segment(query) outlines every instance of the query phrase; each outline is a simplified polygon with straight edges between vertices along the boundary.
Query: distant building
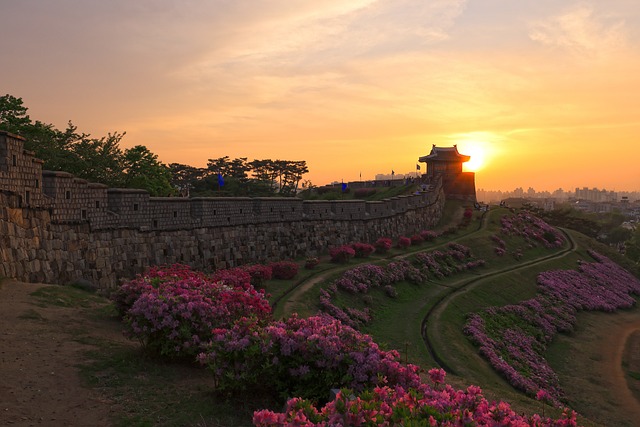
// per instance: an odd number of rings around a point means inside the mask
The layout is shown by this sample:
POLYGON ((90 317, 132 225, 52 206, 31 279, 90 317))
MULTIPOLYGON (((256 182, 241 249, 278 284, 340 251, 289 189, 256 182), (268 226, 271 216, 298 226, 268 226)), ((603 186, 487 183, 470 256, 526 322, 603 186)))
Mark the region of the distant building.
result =
POLYGON ((580 200, 584 200, 592 202, 617 202, 617 195, 614 191, 600 190, 596 188, 590 189, 586 187, 581 188, 576 188, 575 193, 575 198, 580 200))
POLYGON ((428 182, 435 182, 439 179, 442 179, 444 191, 448 198, 476 201, 475 182, 475 174, 472 172, 462 172, 462 164, 470 160, 470 156, 464 155, 459 153, 455 144, 453 147, 437 147, 433 144, 430 154, 421 157, 417 160, 426 164, 426 173, 424 176, 428 182))

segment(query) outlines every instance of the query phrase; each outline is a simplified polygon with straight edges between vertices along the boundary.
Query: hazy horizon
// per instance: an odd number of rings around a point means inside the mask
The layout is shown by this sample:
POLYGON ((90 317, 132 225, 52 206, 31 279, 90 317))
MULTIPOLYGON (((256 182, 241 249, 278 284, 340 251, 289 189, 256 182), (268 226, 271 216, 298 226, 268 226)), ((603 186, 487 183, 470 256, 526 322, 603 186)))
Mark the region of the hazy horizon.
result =
POLYGON ((428 154, 432 146, 458 146, 460 152, 484 161, 476 165, 476 188, 506 191, 519 187, 548 191, 588 187, 620 192, 640 190, 640 140, 640 10, 636 0, 582 1, 523 0, 351 1, 328 0, 324 2, 275 0, 270 2, 216 1, 202 3, 161 0, 153 2, 59 0, 55 2, 27 0, 0 3, 5 38, 0 39, 0 93, 22 98, 32 118, 63 128, 70 119, 82 131, 99 137, 114 131, 127 131, 121 146, 145 145, 165 163, 184 163, 203 168, 209 158, 228 156, 232 158, 306 160, 310 173, 304 176, 318 186, 340 180, 372 179, 379 173, 414 171, 418 157, 428 154))

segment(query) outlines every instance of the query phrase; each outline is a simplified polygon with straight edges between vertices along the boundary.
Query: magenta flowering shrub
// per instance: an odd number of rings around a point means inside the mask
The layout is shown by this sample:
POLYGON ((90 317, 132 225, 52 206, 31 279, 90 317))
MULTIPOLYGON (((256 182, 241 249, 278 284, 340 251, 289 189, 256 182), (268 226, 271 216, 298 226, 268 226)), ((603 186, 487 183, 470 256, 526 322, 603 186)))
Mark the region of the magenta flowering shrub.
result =
POLYGON ((377 253, 381 253, 382 254, 386 253, 391 249, 392 245, 392 241, 390 238, 384 237, 380 237, 382 238, 377 239, 374 245, 377 253))
POLYGON ((236 391, 260 385, 268 387, 284 396, 301 396, 307 398, 326 399, 330 388, 347 387, 359 391, 379 385, 387 384, 407 388, 420 386, 419 368, 413 365, 401 365, 397 351, 384 351, 367 335, 361 333, 330 316, 324 315, 302 319, 295 314, 287 320, 275 322, 265 327, 247 321, 238 323, 227 329, 216 329, 210 343, 197 359, 213 372, 219 389, 236 391))
POLYGON ((331 262, 338 263, 346 263, 356 255, 356 251, 352 247, 348 245, 342 245, 344 246, 334 247, 329 249, 329 253, 331 262))
POLYGON ((122 318, 138 298, 144 293, 158 287, 165 282, 173 282, 185 279, 194 279, 198 278, 204 280, 206 276, 202 273, 193 271, 189 266, 180 264, 153 266, 149 268, 145 274, 139 275, 134 279, 123 284, 115 291, 112 297, 115 307, 122 318))
POLYGON ((265 281, 271 280, 272 276, 272 267, 268 265, 254 264, 256 265, 251 265, 241 267, 248 273, 250 277, 250 284, 257 288, 262 286, 265 281))
POLYGON ((368 257, 373 253, 374 253, 376 249, 373 245, 366 243, 354 243, 351 245, 355 252, 355 257, 358 258, 364 258, 368 257))
POLYGON ((401 236, 400 238, 399 236, 397 243, 397 247, 401 249, 405 249, 411 246, 411 240, 410 238, 405 236, 401 236))
POLYGON ((581 262, 577 270, 558 270, 543 272, 538 275, 538 296, 518 304, 501 307, 492 307, 469 316, 464 331, 479 348, 480 353, 515 387, 534 397, 541 390, 550 403, 559 404, 563 397, 558 378, 544 358, 544 352, 557 333, 571 331, 576 321, 576 313, 580 310, 598 310, 611 312, 621 308, 630 307, 636 303, 632 295, 640 295, 640 280, 605 257, 593 252, 589 252, 596 262, 581 262))
POLYGON ((229 280, 233 273, 221 273, 216 276, 225 278, 232 283, 238 283, 238 286, 231 286, 222 281, 214 281, 197 273, 185 278, 164 281, 157 287, 147 290, 140 295, 124 316, 125 333, 128 337, 138 339, 147 351, 171 359, 186 359, 195 357, 201 350, 202 346, 211 339, 213 328, 228 328, 243 316, 250 316, 265 324, 271 317, 271 307, 263 291, 257 291, 249 284, 246 277, 236 280, 229 280))
POLYGON ((297 275, 298 271, 298 266, 295 262, 291 261, 278 261, 270 264, 272 271, 272 275, 274 279, 286 280, 293 279, 297 275))
POLYGON ((370 287, 379 287, 391 283, 387 275, 386 269, 380 266, 371 264, 366 264, 357 266, 344 272, 342 276, 333 283, 337 286, 337 288, 353 294, 358 293, 367 293, 370 287))
POLYGON ((534 245, 536 241, 548 248, 558 248, 564 246, 565 239, 562 233, 539 218, 526 211, 522 211, 514 215, 504 215, 501 219, 501 231, 508 235, 515 235, 522 236, 530 245, 534 245))
POLYGON ((438 237, 438 233, 434 231, 428 230, 424 230, 419 233, 420 237, 422 237, 423 241, 429 242, 434 240, 438 237))
POLYGON ((253 418, 254 427, 263 427, 303 426, 307 427, 324 426, 450 426, 505 426, 570 427, 577 426, 576 413, 566 408, 560 419, 544 418, 536 414, 529 417, 520 415, 504 402, 490 402, 485 399, 480 388, 472 385, 465 390, 457 390, 444 382, 444 371, 440 369, 431 369, 429 373, 434 386, 423 384, 416 388, 410 389, 385 385, 360 393, 345 389, 341 390, 334 400, 319 409, 310 401, 297 397, 289 400, 282 413, 266 410, 255 411, 253 418))

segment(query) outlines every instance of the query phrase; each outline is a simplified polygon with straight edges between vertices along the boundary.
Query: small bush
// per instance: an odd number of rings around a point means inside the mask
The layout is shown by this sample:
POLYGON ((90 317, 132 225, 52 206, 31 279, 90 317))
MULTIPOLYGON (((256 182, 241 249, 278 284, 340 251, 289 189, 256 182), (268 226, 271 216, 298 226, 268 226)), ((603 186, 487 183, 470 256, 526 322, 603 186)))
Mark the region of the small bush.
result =
POLYGON ((373 253, 374 253, 376 249, 373 245, 366 243, 355 243, 351 245, 354 250, 356 259, 357 258, 365 258, 369 256, 373 253))
POLYGON ((319 263, 320 262, 318 258, 316 257, 310 257, 306 259, 304 266, 305 269, 314 269, 319 263))
POLYGON ((464 212, 463 216, 464 220, 468 222, 472 219, 473 215, 473 211, 472 208, 468 207, 467 207, 464 212))
POLYGON ((389 238, 385 237, 381 237, 376 241, 374 245, 377 253, 382 253, 380 254, 386 253, 391 249, 392 245, 392 240, 389 238))
POLYGON ((355 256, 356 252, 352 247, 347 245, 331 248, 329 250, 329 254, 332 262, 337 263, 345 263, 355 256))
POLYGON ((298 266, 295 262, 289 261, 280 261, 269 264, 272 270, 272 274, 274 279, 287 280, 294 278, 298 272, 298 266))
POLYGON ((249 273, 250 277, 250 281, 253 286, 257 288, 262 286, 264 282, 270 280, 272 277, 272 267, 267 265, 256 264, 254 265, 244 266, 243 269, 249 273))
POLYGON ((410 237, 411 243, 411 245, 419 245, 423 243, 424 241, 424 239, 419 235, 414 235, 410 237))
POLYGON ((397 244, 398 248, 405 249, 411 246, 411 239, 405 236, 402 236, 398 238, 397 244))
POLYGON ((422 230, 420 233, 420 237, 422 237, 424 241, 429 242, 434 240, 438 237, 438 233, 434 231, 428 230, 422 230))

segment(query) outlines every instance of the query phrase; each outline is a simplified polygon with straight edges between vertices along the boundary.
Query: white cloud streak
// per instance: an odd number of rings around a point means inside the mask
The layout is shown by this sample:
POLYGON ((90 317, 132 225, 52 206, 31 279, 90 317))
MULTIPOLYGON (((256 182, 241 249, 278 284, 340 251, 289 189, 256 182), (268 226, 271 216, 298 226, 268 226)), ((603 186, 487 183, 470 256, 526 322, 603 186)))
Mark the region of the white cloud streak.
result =
POLYGON ((625 48, 627 44, 625 24, 623 20, 618 20, 611 22, 603 14, 597 14, 592 6, 584 5, 579 5, 558 15, 532 23, 529 34, 530 38, 545 45, 565 50, 577 56, 589 58, 604 58, 625 48))

